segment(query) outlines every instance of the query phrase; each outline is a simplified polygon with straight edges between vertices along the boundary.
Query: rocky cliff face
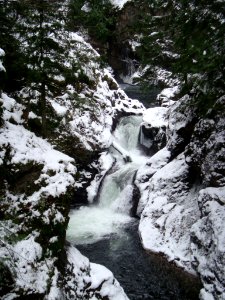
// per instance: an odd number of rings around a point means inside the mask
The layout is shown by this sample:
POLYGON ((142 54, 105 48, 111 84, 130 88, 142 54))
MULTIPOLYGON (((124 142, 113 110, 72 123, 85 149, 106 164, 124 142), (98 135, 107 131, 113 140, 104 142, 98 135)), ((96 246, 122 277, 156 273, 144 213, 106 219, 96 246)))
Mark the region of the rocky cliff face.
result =
MULTIPOLYGON (((166 146, 149 159, 148 165, 137 173, 136 184, 141 192, 141 199, 139 203, 138 211, 141 217, 139 229, 140 235, 144 248, 163 254, 170 260, 189 271, 199 274, 204 286, 200 294, 200 299, 224 299, 224 267, 225 241, 224 222, 225 218, 224 201, 225 192, 224 187, 224 172, 225 168, 224 161, 225 150, 224 146, 225 116, 224 97, 219 98, 205 116, 198 117, 196 109, 191 110, 188 104, 191 100, 189 96, 185 96, 170 107, 168 111, 167 140, 166 146)), ((149 120, 149 128, 154 124, 154 120, 149 120)))
MULTIPOLYGON (((87 79, 86 83, 75 80, 75 86, 69 84, 65 93, 56 97, 48 98, 48 105, 52 111, 52 117, 57 123, 49 134, 48 141, 36 136, 34 124, 39 123, 40 119, 31 108, 25 119, 26 107, 4 93, 0 95, 1 122, 0 135, 0 236, 1 240, 0 257, 0 296, 4 299, 51 299, 116 299, 128 299, 122 289, 111 273, 103 267, 92 264, 72 247, 66 245, 65 237, 71 201, 78 202, 80 187, 83 191, 98 168, 93 162, 98 153, 111 145, 111 132, 114 118, 122 112, 131 113, 143 111, 143 106, 137 101, 129 99, 119 87, 108 70, 100 67, 96 61, 98 53, 77 34, 72 35, 80 49, 79 56, 83 52, 89 52, 89 58, 83 66, 87 79)), ((28 90, 25 88, 16 95, 19 100, 26 98, 28 90)), ((76 61, 78 52, 71 49, 71 54, 76 61)))

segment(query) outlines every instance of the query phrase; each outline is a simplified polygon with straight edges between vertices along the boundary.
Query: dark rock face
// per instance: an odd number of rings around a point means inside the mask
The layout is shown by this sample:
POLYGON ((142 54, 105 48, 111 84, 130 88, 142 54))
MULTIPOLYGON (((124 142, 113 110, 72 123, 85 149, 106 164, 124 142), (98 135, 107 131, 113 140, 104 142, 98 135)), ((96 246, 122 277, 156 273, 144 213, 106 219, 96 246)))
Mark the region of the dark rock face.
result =
POLYGON ((224 231, 225 213, 225 135, 225 98, 221 97, 215 104, 213 108, 208 112, 205 118, 200 120, 196 125, 190 142, 186 148, 185 154, 187 162, 195 172, 199 174, 202 183, 205 188, 200 191, 198 198, 198 204, 201 214, 201 218, 193 225, 191 234, 192 244, 192 250, 194 258, 194 262, 204 285, 201 295, 204 299, 210 295, 215 299, 225 299, 224 288, 225 284, 224 277, 225 255, 224 251, 225 239, 224 231))
POLYGON ((137 6, 134 2, 128 2, 117 14, 117 20, 114 33, 114 39, 109 43, 108 56, 108 62, 115 72, 115 74, 118 78, 120 74, 123 74, 124 76, 129 75, 130 70, 128 65, 132 62, 134 68, 138 66, 138 59, 136 55, 132 50, 129 40, 134 32, 134 25, 138 19, 142 17, 142 12, 140 6, 141 5, 137 6))
POLYGON ((225 117, 225 97, 221 97, 217 102, 212 110, 207 115, 206 119, 202 119, 196 124, 193 135, 189 144, 186 149, 185 156, 186 154, 186 160, 189 165, 200 172, 202 179, 203 185, 208 186, 217 187, 225 185, 225 117))
POLYGON ((168 141, 167 143, 167 147, 171 152, 173 158, 184 151, 185 147, 187 146, 190 141, 195 125, 198 119, 197 117, 196 110, 192 104, 191 106, 192 100, 188 95, 186 95, 178 101, 173 105, 171 107, 169 113, 169 122, 167 130, 167 137, 168 141))
MULTIPOLYGON (((0 297, 1 297, 8 293, 12 288, 14 282, 12 274, 8 267, 5 265, 0 261, 0 297)), ((0 245, 3 246, 2 243, 0 245)))
POLYGON ((143 134, 146 139, 151 141, 149 145, 142 145, 146 150, 150 150, 151 148, 151 151, 156 152, 160 150, 166 146, 166 126, 156 127, 147 127, 144 125, 142 125, 141 128, 141 134, 143 134))

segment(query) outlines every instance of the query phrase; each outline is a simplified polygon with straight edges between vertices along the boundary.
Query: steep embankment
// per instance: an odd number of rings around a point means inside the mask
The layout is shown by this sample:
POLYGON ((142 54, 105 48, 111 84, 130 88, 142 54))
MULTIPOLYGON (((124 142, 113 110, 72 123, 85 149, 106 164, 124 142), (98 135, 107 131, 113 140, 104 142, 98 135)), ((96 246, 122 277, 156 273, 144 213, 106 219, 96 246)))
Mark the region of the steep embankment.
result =
POLYGON ((185 96, 168 108, 165 115, 165 108, 149 109, 145 114, 143 126, 143 132, 152 138, 152 142, 144 147, 156 144, 160 150, 150 158, 146 166, 139 170, 137 174, 136 183, 141 192, 141 198, 139 203, 138 212, 141 217, 139 231, 142 242, 144 248, 155 252, 164 254, 167 258, 190 272, 198 272, 205 288, 201 289, 200 299, 225 299, 224 288, 224 266, 225 238, 224 223, 225 217, 224 202, 225 198, 224 181, 224 173, 225 167, 224 160, 225 150, 224 146, 225 136, 225 116, 224 97, 219 98, 205 116, 199 117, 196 106, 191 106, 192 100, 190 96, 185 96), (166 144, 162 142, 166 134, 166 144))
MULTIPOLYGON (((85 82, 80 79, 80 74, 74 74, 74 84, 68 85, 62 94, 55 97, 48 97, 47 101, 51 116, 47 122, 56 121, 47 141, 39 137, 33 132, 40 122, 40 117, 32 109, 37 102, 38 93, 34 93, 29 109, 14 99, 3 93, 0 99, 1 107, 0 150, 1 213, 0 217, 1 257, 0 265, 1 271, 0 294, 3 299, 29 299, 33 297, 40 299, 93 299, 106 297, 110 299, 126 299, 124 292, 110 271, 101 266, 92 264, 74 248, 65 244, 65 235, 68 222, 68 216, 72 197, 78 201, 78 189, 85 186, 91 179, 91 174, 86 169, 96 169, 96 165, 88 166, 99 152, 110 145, 113 121, 122 112, 130 113, 143 111, 143 106, 137 101, 130 100, 118 86, 107 69, 102 68, 97 61, 99 55, 84 40, 80 35, 70 33, 74 46, 70 53, 69 63, 83 55, 89 55, 82 67, 82 76, 86 78, 85 82)), ((17 99, 22 102, 30 96, 28 87, 17 93, 17 99)), ((1 71, 5 71, 1 64, 1 71)))

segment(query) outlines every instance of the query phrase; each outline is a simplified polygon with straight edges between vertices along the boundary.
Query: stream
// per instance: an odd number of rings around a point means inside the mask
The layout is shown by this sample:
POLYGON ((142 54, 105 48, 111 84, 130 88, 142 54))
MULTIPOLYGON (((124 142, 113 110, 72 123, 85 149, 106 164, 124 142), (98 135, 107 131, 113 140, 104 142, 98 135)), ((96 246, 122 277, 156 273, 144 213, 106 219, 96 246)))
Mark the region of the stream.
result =
POLYGON ((138 219, 130 216, 133 205, 133 187, 132 183, 137 169, 144 164, 148 158, 138 147, 138 142, 139 130, 142 117, 138 116, 122 117, 113 135, 113 142, 106 157, 108 161, 114 162, 104 178, 98 192, 99 196, 96 204, 81 207, 71 211, 69 225, 67 233, 67 239, 73 244, 85 255, 93 262, 102 264, 110 269, 118 280, 128 296, 130 300, 145 299, 193 300, 198 299, 200 288, 199 281, 194 277, 181 270, 169 263, 159 255, 148 253, 142 248, 138 235, 138 219))
POLYGON ((128 96, 133 99, 137 99, 144 104, 145 107, 148 108, 156 106, 157 104, 156 98, 157 96, 161 91, 161 89, 156 87, 152 87, 144 90, 140 85, 134 85, 126 83, 121 83, 119 84, 121 88, 122 89, 123 89, 128 96))

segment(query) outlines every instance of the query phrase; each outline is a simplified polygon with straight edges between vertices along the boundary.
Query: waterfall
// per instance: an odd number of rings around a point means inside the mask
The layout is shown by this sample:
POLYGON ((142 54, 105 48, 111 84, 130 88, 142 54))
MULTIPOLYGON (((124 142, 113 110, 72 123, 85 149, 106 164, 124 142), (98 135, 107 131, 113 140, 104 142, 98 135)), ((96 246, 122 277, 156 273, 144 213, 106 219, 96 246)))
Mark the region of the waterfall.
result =
POLYGON ((69 225, 67 233, 68 240, 77 244, 91 243, 114 234, 120 234, 126 226, 128 224, 133 220, 130 216, 130 212, 132 208, 133 186, 133 181, 136 170, 147 161, 147 157, 138 148, 138 138, 142 117, 138 116, 130 116, 122 118, 113 135, 113 143, 109 150, 110 155, 116 162, 112 169, 105 177, 99 189, 98 203, 90 206, 84 206, 71 212, 69 225))

